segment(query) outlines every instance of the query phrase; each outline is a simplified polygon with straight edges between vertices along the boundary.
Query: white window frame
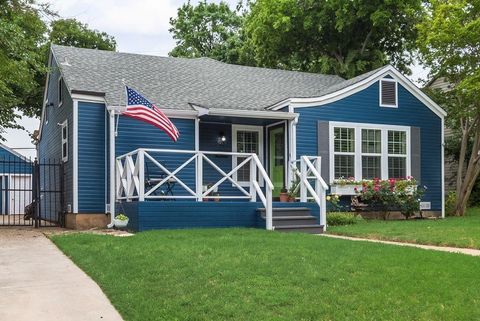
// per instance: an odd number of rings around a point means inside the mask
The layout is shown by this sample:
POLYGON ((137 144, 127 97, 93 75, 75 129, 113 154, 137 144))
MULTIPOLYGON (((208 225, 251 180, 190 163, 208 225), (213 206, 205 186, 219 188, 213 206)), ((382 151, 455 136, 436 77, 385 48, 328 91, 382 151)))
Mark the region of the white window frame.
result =
POLYGON ((63 104, 63 88, 64 84, 63 81, 63 77, 59 77, 57 85, 58 104, 58 107, 61 107, 63 104))
MULTIPOLYGON (((389 125, 379 124, 361 123, 339 122, 329 122, 329 160, 330 184, 335 180, 334 173, 334 159, 335 155, 340 155, 345 153, 334 151, 334 127, 354 128, 355 132, 355 152, 346 154, 355 154, 355 165, 354 176, 356 181, 360 181, 363 179, 362 174, 362 156, 368 156, 368 153, 362 153, 361 146, 362 142, 361 129, 374 129, 381 130, 381 179, 388 179, 388 159, 389 155, 388 150, 388 132, 389 130, 406 132, 406 176, 411 176, 411 128, 407 126, 389 125)), ((402 155, 398 155, 397 156, 402 157, 402 155)))
POLYGON ((390 78, 383 78, 379 80, 379 103, 380 107, 394 108, 398 108, 398 81, 394 79, 390 78), (382 104, 382 82, 394 82, 395 84, 395 104, 382 104))
MULTIPOLYGON (((232 124, 232 152, 238 152, 237 147, 237 135, 238 131, 243 131, 258 132, 259 146, 258 156, 263 166, 264 162, 264 151, 263 126, 246 125, 242 125, 232 124)), ((250 181, 239 181, 237 173, 236 171, 232 176, 235 181, 241 186, 250 186, 250 181)), ((237 162, 237 157, 233 155, 232 160, 232 169, 236 167, 238 163, 237 162)), ((260 178, 260 186, 263 186, 263 180, 264 179, 260 178)))
POLYGON ((63 123, 62 122, 60 127, 61 131, 61 158, 63 162, 67 162, 68 160, 69 151, 68 136, 69 136, 68 129, 68 120, 66 120, 63 123), (66 145, 66 155, 63 155, 63 149, 65 143, 66 145), (66 136, 64 139, 63 135, 64 127, 66 130, 66 136))

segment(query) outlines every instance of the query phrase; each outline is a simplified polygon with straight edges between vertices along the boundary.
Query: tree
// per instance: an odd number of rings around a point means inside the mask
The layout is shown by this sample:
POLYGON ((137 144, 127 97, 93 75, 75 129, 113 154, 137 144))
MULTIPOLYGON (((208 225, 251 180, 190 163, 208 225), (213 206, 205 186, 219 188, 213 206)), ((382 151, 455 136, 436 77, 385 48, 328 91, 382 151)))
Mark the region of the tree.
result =
POLYGON ((334 74, 349 78, 376 68, 390 62, 404 72, 409 73, 408 67, 412 62, 417 33, 414 26, 421 21, 424 11, 421 0, 394 0, 390 1, 376 0, 338 0, 334 1, 322 0, 283 0, 279 1, 259 0, 250 4, 251 12, 247 15, 245 26, 247 36, 253 47, 257 64, 261 66, 334 74))
POLYGON ((0 137, 5 128, 21 128, 16 122, 22 114, 30 117, 39 116, 41 112, 46 74, 48 70, 46 65, 49 47, 51 42, 58 44, 89 48, 95 48, 107 50, 115 50, 116 43, 114 38, 103 32, 89 29, 88 26, 72 19, 53 20, 50 25, 46 24, 42 18, 54 19, 58 16, 49 9, 48 5, 39 4, 36 0, 9 0, 0 2, 0 137))
POLYGON ((459 143, 460 147, 458 162, 456 201, 455 211, 457 215, 464 215, 469 198, 477 178, 480 173, 480 36, 480 0, 431 0, 428 16, 425 21, 418 26, 419 34, 418 44, 423 61, 431 70, 431 74, 437 77, 445 77, 445 80, 453 85, 450 91, 436 94, 448 114, 447 125, 458 132, 461 138, 459 143))
POLYGON ((209 3, 205 0, 202 0, 195 6, 188 1, 177 10, 177 17, 170 19, 171 28, 169 30, 176 41, 176 47, 168 54, 174 57, 209 57, 218 60, 230 63, 239 63, 241 60, 241 50, 243 41, 241 30, 243 19, 237 12, 230 9, 228 5, 223 1, 218 4, 214 3, 209 3))
POLYGON ((41 18, 42 14, 50 14, 48 7, 38 5, 32 0, 9 0, 0 2, 0 138, 4 128, 21 128, 15 123, 20 116, 18 111, 29 116, 36 115, 41 106, 42 100, 37 99, 42 90, 37 81, 46 70, 41 52, 39 48, 45 41, 44 35, 48 29, 41 18))
POLYGON ((112 51, 116 50, 116 42, 113 36, 110 35, 105 32, 89 29, 88 25, 80 22, 75 19, 58 19, 60 20, 55 20, 50 24, 49 41, 51 43, 62 45, 93 49, 108 50, 112 51))

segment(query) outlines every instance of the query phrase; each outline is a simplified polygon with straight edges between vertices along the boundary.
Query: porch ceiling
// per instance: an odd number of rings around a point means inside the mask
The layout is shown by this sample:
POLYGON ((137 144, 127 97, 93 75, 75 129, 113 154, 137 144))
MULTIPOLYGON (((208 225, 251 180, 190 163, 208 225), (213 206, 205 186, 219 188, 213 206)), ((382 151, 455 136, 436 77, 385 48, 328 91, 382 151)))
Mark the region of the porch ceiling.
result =
POLYGON ((260 126, 264 126, 269 125, 283 120, 281 119, 264 119, 260 118, 242 117, 219 116, 204 115, 199 118, 203 122, 221 123, 228 124, 254 125, 260 126))

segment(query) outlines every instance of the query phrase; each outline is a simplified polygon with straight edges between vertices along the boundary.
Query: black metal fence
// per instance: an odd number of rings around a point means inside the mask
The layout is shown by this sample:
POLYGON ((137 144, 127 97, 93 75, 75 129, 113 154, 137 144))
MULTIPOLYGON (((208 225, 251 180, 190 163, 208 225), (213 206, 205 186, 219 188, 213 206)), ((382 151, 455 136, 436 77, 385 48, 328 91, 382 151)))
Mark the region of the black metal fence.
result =
POLYGON ((55 160, 43 160, 41 161, 18 157, 0 158, 0 226, 35 226, 35 227, 64 225, 64 211, 65 207, 64 194, 64 166, 62 162, 55 160))

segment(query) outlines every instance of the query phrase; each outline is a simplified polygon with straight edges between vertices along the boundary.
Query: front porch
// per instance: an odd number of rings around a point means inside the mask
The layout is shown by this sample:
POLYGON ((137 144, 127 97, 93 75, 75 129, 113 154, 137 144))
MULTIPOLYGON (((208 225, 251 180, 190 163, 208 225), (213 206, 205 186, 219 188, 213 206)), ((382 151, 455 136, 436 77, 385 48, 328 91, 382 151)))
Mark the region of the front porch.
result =
POLYGON ((320 157, 311 157, 303 156, 299 159, 285 164, 293 177, 297 177, 296 191, 298 191, 296 201, 292 203, 273 202, 275 188, 257 153, 155 149, 138 149, 116 158, 116 207, 118 213, 122 212, 130 217, 132 229, 141 230, 163 228, 215 227, 253 227, 282 230, 303 230, 313 232, 323 232, 326 226, 325 213, 325 194, 328 187, 319 174, 321 162, 320 157))

